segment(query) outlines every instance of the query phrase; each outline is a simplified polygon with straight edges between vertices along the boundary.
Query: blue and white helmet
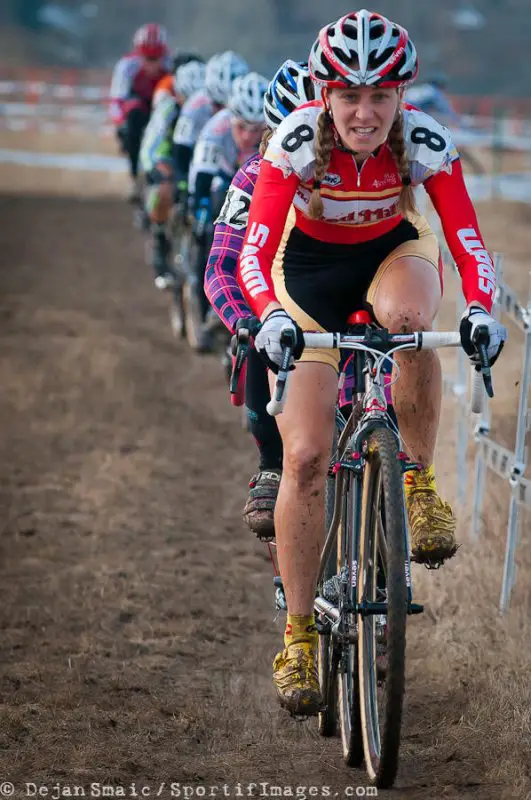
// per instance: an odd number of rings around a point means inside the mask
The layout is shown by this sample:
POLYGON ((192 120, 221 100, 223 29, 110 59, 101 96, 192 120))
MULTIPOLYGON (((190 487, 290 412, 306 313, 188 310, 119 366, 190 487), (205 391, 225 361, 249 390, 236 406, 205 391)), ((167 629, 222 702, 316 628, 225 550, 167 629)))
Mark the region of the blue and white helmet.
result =
POLYGON ((174 88, 176 92, 181 93, 187 98, 204 87, 205 83, 205 76, 206 68, 205 63, 195 60, 180 66, 176 71, 174 77, 174 88))
POLYGON ((287 115, 300 106, 315 99, 320 99, 321 89, 314 84, 311 78, 307 64, 303 62, 298 62, 288 59, 280 67, 269 84, 264 100, 264 113, 267 124, 271 129, 275 129, 287 115))
POLYGON ((237 77, 245 75, 249 72, 249 67, 246 61, 240 55, 230 50, 214 56, 207 62, 205 78, 205 87, 213 102, 222 105, 226 105, 228 101, 231 91, 233 82, 237 77))
POLYGON ((264 123, 264 100, 268 85, 267 79, 255 72, 251 72, 246 75, 236 78, 233 83, 231 92, 227 106, 235 116, 250 123, 264 123))

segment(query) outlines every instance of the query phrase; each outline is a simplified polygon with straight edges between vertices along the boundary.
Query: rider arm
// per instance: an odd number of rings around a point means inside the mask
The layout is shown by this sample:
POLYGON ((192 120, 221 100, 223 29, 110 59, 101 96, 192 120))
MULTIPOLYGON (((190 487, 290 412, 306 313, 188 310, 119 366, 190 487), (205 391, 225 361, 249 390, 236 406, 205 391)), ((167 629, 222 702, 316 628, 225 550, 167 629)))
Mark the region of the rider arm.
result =
POLYGON ((192 166, 192 170, 195 171, 194 196, 194 211, 197 211, 202 204, 209 203, 212 183, 214 177, 220 173, 221 155, 221 150, 219 144, 215 141, 200 136, 194 151, 192 166))
POLYGON ((177 182, 188 182, 189 173, 194 151, 201 130, 209 117, 210 104, 200 103, 201 99, 193 96, 186 101, 182 108, 173 134, 173 158, 176 170, 177 182))
POLYGON ((496 286, 496 274, 491 255, 487 251, 480 232, 475 211, 465 185, 460 160, 456 160, 451 163, 450 171, 441 171, 426 180, 424 186, 440 218, 446 241, 461 276, 463 292, 467 303, 473 303, 482 306, 487 312, 491 312, 496 286))
POLYGON ((238 265, 238 278, 246 300, 256 315, 261 316, 270 304, 278 302, 275 293, 272 278, 272 265, 280 243, 290 208, 300 181, 299 176, 293 172, 285 177, 283 170, 264 159, 261 167, 250 207, 248 227, 238 265))
POLYGON ((111 82, 110 93, 110 112, 111 118, 115 126, 119 126, 124 122, 127 111, 127 101, 130 99, 134 77, 138 69, 138 64, 136 59, 126 56, 119 60, 114 69, 111 82))
POLYGON ((195 180, 195 185, 193 195, 193 208, 195 213, 203 205, 210 205, 211 188, 214 177, 214 174, 202 171, 197 173, 195 180))
POLYGON ((246 299, 256 315, 263 318, 275 307, 281 307, 276 297, 272 277, 272 265, 282 238, 292 203, 300 183, 312 177, 315 160, 315 135, 316 121, 322 107, 318 102, 294 110, 281 122, 269 142, 255 187, 249 213, 249 222, 243 247, 238 266, 238 278, 246 299))
POLYGON ((172 148, 173 161, 175 166, 177 184, 178 183, 183 181, 187 183, 188 179, 189 170, 193 155, 193 147, 181 144, 177 144, 173 139, 172 148))
POLYGON ((206 268, 204 285, 205 293, 214 310, 228 329, 234 334, 238 319, 250 316, 251 312, 246 302, 236 276, 237 268, 237 260, 242 247, 248 222, 248 214, 260 161, 255 156, 237 172, 230 186, 215 226, 213 243, 206 268))
POLYGON ((231 333, 235 333, 235 327, 238 319, 251 316, 251 312, 244 298, 236 277, 236 269, 238 256, 243 245, 244 233, 236 231, 224 224, 217 224, 214 233, 214 238, 205 273, 204 287, 206 296, 217 315, 231 333))
POLYGON ((175 102, 170 98, 164 98, 154 110, 144 133, 141 146, 140 157, 143 170, 147 173, 152 169, 157 162, 164 161, 172 166, 170 133, 172 128, 176 112, 175 102))

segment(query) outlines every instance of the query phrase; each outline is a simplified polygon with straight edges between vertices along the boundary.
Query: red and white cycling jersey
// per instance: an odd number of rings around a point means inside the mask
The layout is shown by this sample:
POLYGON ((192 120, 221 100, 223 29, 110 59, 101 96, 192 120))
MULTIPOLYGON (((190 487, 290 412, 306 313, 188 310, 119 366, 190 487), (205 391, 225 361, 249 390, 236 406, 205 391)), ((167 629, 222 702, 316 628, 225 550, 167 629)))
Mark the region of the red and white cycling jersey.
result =
MULTIPOLYGON (((309 236, 324 242, 350 244, 365 242, 383 235, 396 226, 402 219, 398 206, 402 183, 391 149, 386 142, 358 168, 352 153, 337 146, 333 148, 327 173, 321 183, 324 214, 321 220, 310 219, 307 212, 313 185, 317 120, 323 104, 316 100, 292 112, 279 126, 270 141, 253 194, 246 237, 239 261, 239 278, 249 303, 255 313, 261 314, 269 303, 276 300, 271 274, 272 264, 281 240, 289 210, 293 203, 296 217, 295 226, 309 236)), ((424 185, 440 217, 446 240, 460 272, 467 302, 476 301, 490 311, 495 291, 495 271, 491 257, 486 250, 478 228, 477 218, 464 183, 460 162, 449 131, 428 115, 406 106, 404 110, 404 136, 413 186, 424 185)))
POLYGON ((111 103, 110 112, 112 120, 115 125, 121 125, 129 110, 135 107, 141 108, 150 113, 153 95, 157 84, 171 69, 171 58, 168 56, 161 61, 161 68, 153 75, 149 74, 143 69, 143 58, 135 53, 131 53, 120 59, 114 69, 111 83, 110 94, 111 103))

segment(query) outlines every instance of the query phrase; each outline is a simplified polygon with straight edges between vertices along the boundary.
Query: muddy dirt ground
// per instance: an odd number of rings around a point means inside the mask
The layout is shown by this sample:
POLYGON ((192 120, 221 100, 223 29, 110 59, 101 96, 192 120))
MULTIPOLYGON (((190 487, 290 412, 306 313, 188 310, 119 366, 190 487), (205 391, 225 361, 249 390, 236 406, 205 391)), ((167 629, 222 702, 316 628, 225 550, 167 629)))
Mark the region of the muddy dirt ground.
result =
MULTIPOLYGON (((153 290, 140 234, 131 228, 130 211, 123 201, 4 195, 0 199, 0 388, 0 579, 3 593, 0 615, 0 781, 13 781, 16 797, 27 796, 26 782, 64 793, 95 782, 125 789, 149 787, 150 796, 171 797, 170 782, 198 787, 227 786, 233 797, 250 782, 296 787, 328 787, 332 795, 366 796, 364 773, 343 766, 338 739, 320 739, 314 722, 294 723, 277 707, 271 683, 271 661, 281 641, 282 619, 275 621, 271 568, 265 548, 252 539, 239 517, 255 464, 254 446, 229 403, 216 357, 196 357, 170 337, 165 299, 153 290)), ((531 797, 529 584, 531 547, 522 542, 517 588, 508 620, 496 615, 504 542, 505 487, 491 482, 486 530, 479 547, 466 539, 466 514, 462 519, 460 556, 437 574, 413 570, 418 599, 426 604, 426 613, 409 625, 407 699, 400 770, 395 790, 378 794, 399 799, 468 798, 491 800, 531 797)), ((440 445, 439 474, 451 497, 454 480, 450 433, 440 445)), ((519 235, 519 256, 530 242, 526 217, 514 223, 519 235)), ((514 409, 514 389, 507 394, 505 409, 514 409)), ((512 223, 520 213, 515 205, 507 212, 512 223)), ((487 210, 494 223, 500 219, 498 209, 487 210)), ((445 430, 452 427, 448 405, 445 430)))

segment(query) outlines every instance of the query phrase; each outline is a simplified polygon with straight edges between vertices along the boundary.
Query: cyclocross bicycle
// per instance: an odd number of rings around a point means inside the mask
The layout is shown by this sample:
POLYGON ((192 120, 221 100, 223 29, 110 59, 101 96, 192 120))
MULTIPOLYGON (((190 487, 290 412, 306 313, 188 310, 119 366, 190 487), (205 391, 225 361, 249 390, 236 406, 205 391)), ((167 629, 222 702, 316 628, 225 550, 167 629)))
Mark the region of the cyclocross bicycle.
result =
MULTIPOLYGON (((399 351, 461 346, 458 332, 420 332, 395 335, 372 324, 367 312, 358 312, 348 321, 356 324, 346 334, 328 333, 305 334, 305 347, 353 350, 354 389, 350 414, 336 409, 336 434, 327 483, 327 531, 322 553, 314 606, 320 634, 319 659, 320 684, 326 707, 318 718, 321 735, 334 735, 339 720, 345 762, 351 766, 365 765, 370 781, 382 789, 393 785, 398 766, 405 678, 406 616, 423 612, 423 606, 413 602, 407 521, 402 474, 419 466, 409 460, 402 446, 395 418, 388 405, 384 382, 384 365, 399 351)), ((280 414, 285 401, 293 343, 288 332, 285 337, 284 361, 267 411, 280 414)), ((490 397, 492 393, 484 332, 478 345, 483 367, 473 373, 473 410, 479 410, 484 383, 490 397)), ((277 598, 282 584, 277 577, 277 598)))
MULTIPOLYGON (((365 764, 370 781, 380 788, 389 788, 395 780, 398 766, 405 678, 406 623, 408 615, 423 612, 423 606, 413 602, 407 520, 403 487, 403 472, 418 468, 403 451, 395 416, 387 401, 384 368, 395 352, 461 346, 459 332, 424 332, 393 334, 373 324, 367 312, 358 312, 350 317, 348 333, 305 333, 305 347, 353 350, 354 388, 350 413, 336 408, 336 430, 326 489, 326 537, 322 553, 314 606, 319 634, 319 676, 326 708, 319 715, 319 731, 324 736, 334 736, 339 721, 344 759, 350 767, 365 764)), ((480 330, 476 345, 482 364, 473 370, 471 410, 480 411, 484 384, 489 396, 493 396, 487 353, 488 333, 480 330)), ((283 333, 284 356, 268 411, 273 415, 281 413, 285 401, 293 343, 289 329, 283 333)), ((236 335, 242 350, 236 349, 236 368, 230 391, 237 391, 237 374, 256 329, 242 324, 236 335)), ((280 575, 275 577, 277 608, 287 609, 280 575)))

